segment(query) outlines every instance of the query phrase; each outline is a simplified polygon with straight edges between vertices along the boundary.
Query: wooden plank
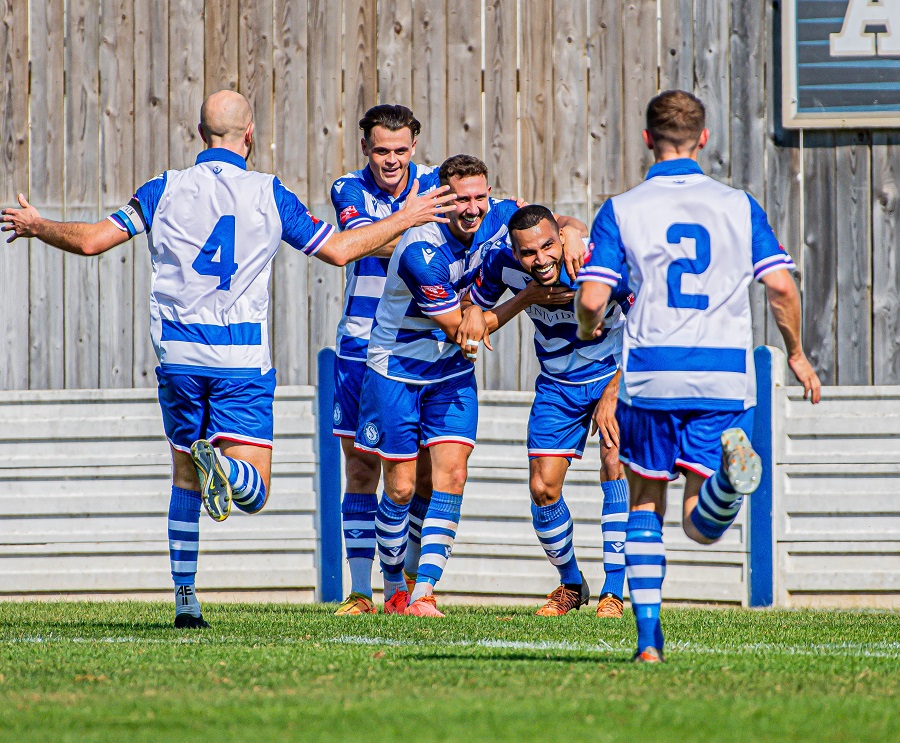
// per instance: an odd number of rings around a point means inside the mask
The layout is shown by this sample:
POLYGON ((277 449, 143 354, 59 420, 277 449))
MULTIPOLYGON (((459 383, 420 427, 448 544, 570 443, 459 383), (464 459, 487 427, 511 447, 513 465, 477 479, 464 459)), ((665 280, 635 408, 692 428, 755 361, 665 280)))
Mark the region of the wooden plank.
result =
POLYGON ((837 320, 836 327, 837 367, 836 382, 841 385, 867 385, 872 383, 871 223, 872 217, 870 154, 870 132, 839 132, 836 136, 836 149, 837 261, 837 320))
MULTIPOLYGON (((30 142, 31 180, 30 199, 46 218, 58 220, 63 218, 64 192, 64 157, 65 109, 58 102, 64 100, 64 0, 48 0, 42 3, 32 3, 30 10, 31 87, 30 104, 30 142)), ((29 387, 35 389, 62 388, 64 383, 63 253, 32 239, 30 248, 29 285, 29 387)))
POLYGON ((729 82, 730 67, 729 52, 729 4, 725 2, 696 2, 694 12, 694 65, 695 93, 703 102, 706 108, 707 127, 710 131, 710 141, 700 154, 699 161, 707 174, 730 183, 730 115, 729 82))
POLYGON ((511 31, 517 27, 517 3, 513 0, 487 0, 484 11, 485 36, 484 40, 485 66, 484 95, 485 99, 484 124, 486 142, 484 155, 494 196, 500 198, 514 197, 518 196, 517 145, 517 68, 510 61, 516 57, 516 35, 511 31))
POLYGON ((197 128, 204 89, 204 0, 170 0, 169 29, 169 168, 182 169, 193 165, 202 146, 197 128))
MULTIPOLYGON (((333 210, 329 196, 332 183, 343 173, 339 129, 342 118, 341 103, 341 19, 332 12, 332 4, 325 0, 311 0, 309 4, 309 54, 308 58, 309 100, 309 205, 313 214, 322 219, 333 220, 333 210)), ((343 285, 343 271, 314 259, 309 266, 309 380, 314 384, 317 378, 316 355, 320 349, 334 344, 335 329, 342 313, 343 285)))
POLYGON ((274 129, 272 20, 274 11, 273 0, 242 0, 241 5, 239 38, 240 42, 239 67, 240 92, 248 99, 254 114, 254 144, 249 160, 249 167, 264 172, 271 172, 274 166, 273 155, 273 133, 274 129))
MULTIPOLYGON (((306 0, 276 0, 274 46, 274 107, 275 170, 285 185, 294 191, 305 202, 308 194, 307 120, 307 31, 306 0)), ((279 384, 306 384, 308 380, 309 358, 308 322, 309 318, 308 259, 286 244, 282 244, 273 266, 272 315, 273 323, 272 348, 279 384)))
POLYGON ((552 204, 553 110, 552 30, 553 26, 552 6, 540 0, 522 0, 520 7, 521 18, 520 77, 520 128, 521 196, 532 203, 552 204))
POLYGON ((656 0, 631 0, 623 4, 622 26, 624 35, 623 43, 624 93, 622 104, 623 108, 623 133, 622 144, 624 156, 625 188, 632 188, 643 180, 653 160, 652 154, 643 143, 642 132, 645 127, 647 105, 658 89, 656 20, 657 16, 656 0))
POLYGON ((875 384, 900 384, 900 350, 897 345, 900 334, 900 227, 900 134, 893 132, 877 132, 872 136, 873 260, 873 302, 874 318, 873 341, 873 380, 875 384))
MULTIPOLYGON (((694 0, 660 0, 660 90, 676 89, 693 91, 694 85, 694 0)), ((734 0, 740 3, 748 0, 734 0)))
MULTIPOLYGON (((357 169, 363 161, 360 145, 361 133, 357 124, 366 111, 377 103, 377 77, 375 73, 377 54, 376 40, 377 18, 377 0, 344 0, 344 78, 343 109, 344 119, 342 128, 343 144, 343 172, 357 169)), ((422 142, 421 138, 415 160, 422 161, 422 142)))
MULTIPOLYGON (((765 201, 766 126, 766 61, 768 57, 766 27, 766 5, 752 0, 731 0, 731 18, 741 18, 741 23, 732 23, 731 42, 730 86, 731 134, 730 143, 731 185, 746 190, 762 205, 765 201)), ((754 281, 750 291, 751 309, 753 320, 754 344, 765 344, 766 298, 764 287, 754 281)))
MULTIPOLYGON (((411 106, 413 101, 412 90, 412 0, 383 0, 379 3, 377 28, 378 38, 378 102, 400 104, 411 106)), ((310 0, 310 15, 312 15, 312 8, 319 0, 310 0)))
MULTIPOLYGON (((16 205, 17 192, 28 193, 29 174, 28 57, 28 8, 26 2, 7 0, 0 7, 0 60, 4 69, 3 83, 0 89, 0 116, 2 120, 2 150, 0 154, 0 198, 4 205, 16 205)), ((29 240, 19 240, 4 251, 0 267, 0 343, 6 361, 0 367, 0 389, 26 389, 29 381, 29 338, 28 334, 29 288, 29 240)))
MULTIPOLYGON (((134 151, 134 183, 136 187, 157 175, 168 167, 169 155, 169 96, 168 89, 169 51, 168 40, 169 0, 135 0, 135 21, 134 70, 135 102, 134 139, 139 144, 134 151)), ((146 236, 140 236, 134 241, 133 280, 134 287, 133 330, 134 348, 132 385, 139 388, 156 386, 155 370, 157 359, 150 339, 149 320, 149 298, 151 271, 148 242, 146 236)))
POLYGON ((805 349, 823 384, 834 384, 836 380, 836 359, 835 336, 837 321, 837 211, 835 201, 836 184, 835 141, 834 134, 826 132, 805 133, 803 154, 804 164, 804 241, 802 279, 804 304, 803 311, 803 335, 805 349))
POLYGON ((446 108, 447 130, 447 154, 464 152, 481 158, 483 153, 482 134, 482 63, 481 0, 456 0, 449 4, 447 27, 447 97, 446 108))
MULTIPOLYGON (((439 165, 447 157, 461 150, 451 149, 448 143, 448 128, 454 128, 459 124, 455 120, 458 102, 451 102, 448 93, 448 78, 451 74, 448 65, 448 47, 454 43, 448 38, 447 0, 427 0, 413 3, 412 57, 412 106, 416 116, 423 126, 418 139, 415 161, 427 165, 439 165)), ((474 74, 474 70, 459 70, 457 74, 474 74)), ((451 26, 458 19, 452 18, 448 21, 451 26)))
MULTIPOLYGON (((68 3, 66 49, 66 220, 98 221, 100 204, 99 173, 100 162, 99 145, 100 116, 99 93, 99 47, 100 35, 98 3, 91 0, 72 0, 68 3)), ((65 343, 65 386, 69 388, 97 387, 99 383, 99 282, 98 259, 66 255, 64 261, 65 343)))
MULTIPOLYGON (((132 53, 134 42, 133 16, 134 0, 101 0, 100 86, 101 136, 100 159, 101 215, 110 213, 127 202, 133 192, 134 170, 134 69, 132 53)), ((132 387, 133 374, 133 260, 135 246, 128 242, 99 258, 99 346, 100 386, 104 388, 132 387)))
POLYGON ((204 98, 220 90, 238 90, 239 72, 239 17, 242 22, 238 0, 206 0, 204 18, 204 98))
POLYGON ((624 134, 623 102, 624 98, 624 75, 622 17, 622 3, 617 0, 600 0, 589 5, 590 53, 589 103, 590 151, 591 216, 609 197, 625 190, 623 142, 624 134))
POLYGON ((586 157, 588 143, 587 32, 584 21, 584 5, 576 0, 554 0, 553 5, 553 126, 558 135, 553 137, 553 158, 552 162, 553 202, 557 212, 588 221, 588 186, 589 170, 586 157))

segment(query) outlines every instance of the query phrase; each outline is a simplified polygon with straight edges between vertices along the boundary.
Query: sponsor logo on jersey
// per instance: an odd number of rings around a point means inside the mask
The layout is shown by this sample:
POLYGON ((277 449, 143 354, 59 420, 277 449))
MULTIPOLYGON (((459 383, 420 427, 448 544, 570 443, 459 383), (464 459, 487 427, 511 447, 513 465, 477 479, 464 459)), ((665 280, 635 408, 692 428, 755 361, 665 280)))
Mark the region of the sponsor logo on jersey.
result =
POLYGON ((314 224, 319 224, 321 221, 313 215, 312 214, 311 212, 307 210, 307 214, 310 218, 314 224))
POLYGON ((339 219, 342 225, 346 224, 351 218, 359 216, 359 214, 355 206, 351 205, 345 208, 340 212, 339 219))
POLYGON ((440 285, 434 285, 432 286, 420 286, 420 290, 427 299, 434 301, 445 299, 449 296, 444 286, 440 285))
POLYGON ((370 445, 375 445, 379 439, 379 432, 377 426, 371 422, 367 422, 363 429, 363 435, 366 441, 370 445))
POLYGON ((335 403, 333 411, 333 421, 335 425, 339 425, 342 420, 342 412, 341 407, 339 403, 335 403))
POLYGON ((432 249, 427 248, 423 248, 422 251, 423 257, 427 266, 433 258, 436 252, 432 249))
POLYGON ((590 259, 594 249, 594 244, 592 241, 587 244, 585 253, 584 258, 584 264, 587 264, 590 259))

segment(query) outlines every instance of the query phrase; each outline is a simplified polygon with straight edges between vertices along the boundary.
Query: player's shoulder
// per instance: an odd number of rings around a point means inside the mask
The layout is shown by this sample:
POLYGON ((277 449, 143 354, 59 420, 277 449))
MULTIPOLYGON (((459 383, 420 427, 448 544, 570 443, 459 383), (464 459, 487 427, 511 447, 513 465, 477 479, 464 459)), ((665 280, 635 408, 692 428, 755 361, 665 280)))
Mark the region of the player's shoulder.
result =
POLYGON ((410 266, 431 267, 435 262, 440 263, 444 262, 442 247, 447 241, 437 223, 429 223, 421 226, 410 228, 406 232, 395 250, 400 254, 399 259, 401 264, 410 266))
POLYGON ((347 189, 352 191, 365 190, 364 177, 364 171, 362 170, 351 171, 337 178, 332 185, 331 191, 333 196, 342 194, 347 189))

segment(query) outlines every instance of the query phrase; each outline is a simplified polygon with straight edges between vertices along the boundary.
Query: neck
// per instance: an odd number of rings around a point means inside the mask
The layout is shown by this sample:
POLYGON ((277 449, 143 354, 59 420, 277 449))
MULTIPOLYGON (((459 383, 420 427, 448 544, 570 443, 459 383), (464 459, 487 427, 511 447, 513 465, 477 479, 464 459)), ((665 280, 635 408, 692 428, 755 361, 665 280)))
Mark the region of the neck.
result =
POLYGON ((207 145, 207 149, 219 148, 228 150, 237 154, 246 160, 249 153, 249 151, 244 141, 242 140, 238 142, 211 137, 207 145))
POLYGON ((454 223, 450 222, 447 226, 451 234, 462 244, 467 247, 471 245, 474 237, 474 235, 460 231, 458 227, 454 223))
POLYGON ((697 161, 699 150, 698 146, 689 150, 685 149, 680 150, 675 148, 667 147, 667 148, 655 150, 655 163, 679 159, 690 159, 697 161))

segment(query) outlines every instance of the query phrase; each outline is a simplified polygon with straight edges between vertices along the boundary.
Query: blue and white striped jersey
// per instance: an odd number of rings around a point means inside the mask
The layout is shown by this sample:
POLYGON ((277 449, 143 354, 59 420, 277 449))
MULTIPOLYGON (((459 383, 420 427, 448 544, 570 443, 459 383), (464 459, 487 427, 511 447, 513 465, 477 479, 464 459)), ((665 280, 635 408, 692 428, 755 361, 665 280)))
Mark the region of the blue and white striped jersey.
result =
MULTIPOLYGON (((344 175, 332 185, 331 198, 340 229, 354 229, 384 218, 403 207, 413 181, 419 179, 418 193, 425 193, 434 189, 439 183, 438 168, 410 163, 408 185, 396 199, 380 189, 377 185, 368 167, 344 175)), ((384 292, 385 281, 389 258, 365 257, 346 266, 346 275, 343 314, 337 329, 336 343, 337 355, 345 359, 364 361, 378 302, 384 292)))
POLYGON ((751 281, 779 269, 795 269, 795 264, 776 239, 762 208, 746 193, 724 185, 705 175, 694 160, 681 159, 658 163, 651 168, 644 183, 607 201, 598 212, 592 228, 593 251, 579 275, 579 281, 598 281, 614 287, 625 277, 637 297, 625 327, 623 350, 624 382, 620 387, 620 399, 637 407, 665 410, 687 409, 737 411, 755 406, 756 388, 748 287, 751 281))
POLYGON ((111 221, 132 236, 147 230, 152 264, 150 306, 152 339, 160 364, 170 371, 216 377, 255 377, 271 370, 267 320, 269 301, 268 285, 272 261, 282 240, 309 255, 314 255, 334 232, 333 226, 313 218, 297 197, 274 176, 246 170, 245 160, 227 149, 213 148, 201 152, 192 168, 167 171, 141 186, 127 206, 110 216, 111 221))
POLYGON ((452 311, 459 306, 461 293, 474 281, 482 260, 482 246, 502 231, 515 209, 515 203, 507 200, 491 200, 490 207, 470 247, 463 245, 450 232, 446 224, 433 223, 408 230, 394 252, 388 269, 384 295, 378 307, 368 349, 367 366, 386 377, 414 384, 429 384, 472 372, 475 368, 430 317, 452 311))
MULTIPOLYGON (((604 332, 599 338, 586 341, 577 339, 578 325, 574 309, 574 299, 565 305, 545 306, 532 304, 525 311, 535 325, 534 345, 543 375, 563 384, 582 385, 611 376, 615 371, 620 360, 622 347, 622 331, 625 321, 623 309, 626 313, 633 298, 625 282, 621 282, 614 291, 606 314, 604 332)), ((507 240, 494 245, 484 258, 478 275, 469 295, 474 303, 485 309, 493 308, 508 288, 515 295, 525 288, 533 279, 517 260, 507 240)), ((560 284, 574 289, 574 285, 563 269, 560 278, 560 284)))

